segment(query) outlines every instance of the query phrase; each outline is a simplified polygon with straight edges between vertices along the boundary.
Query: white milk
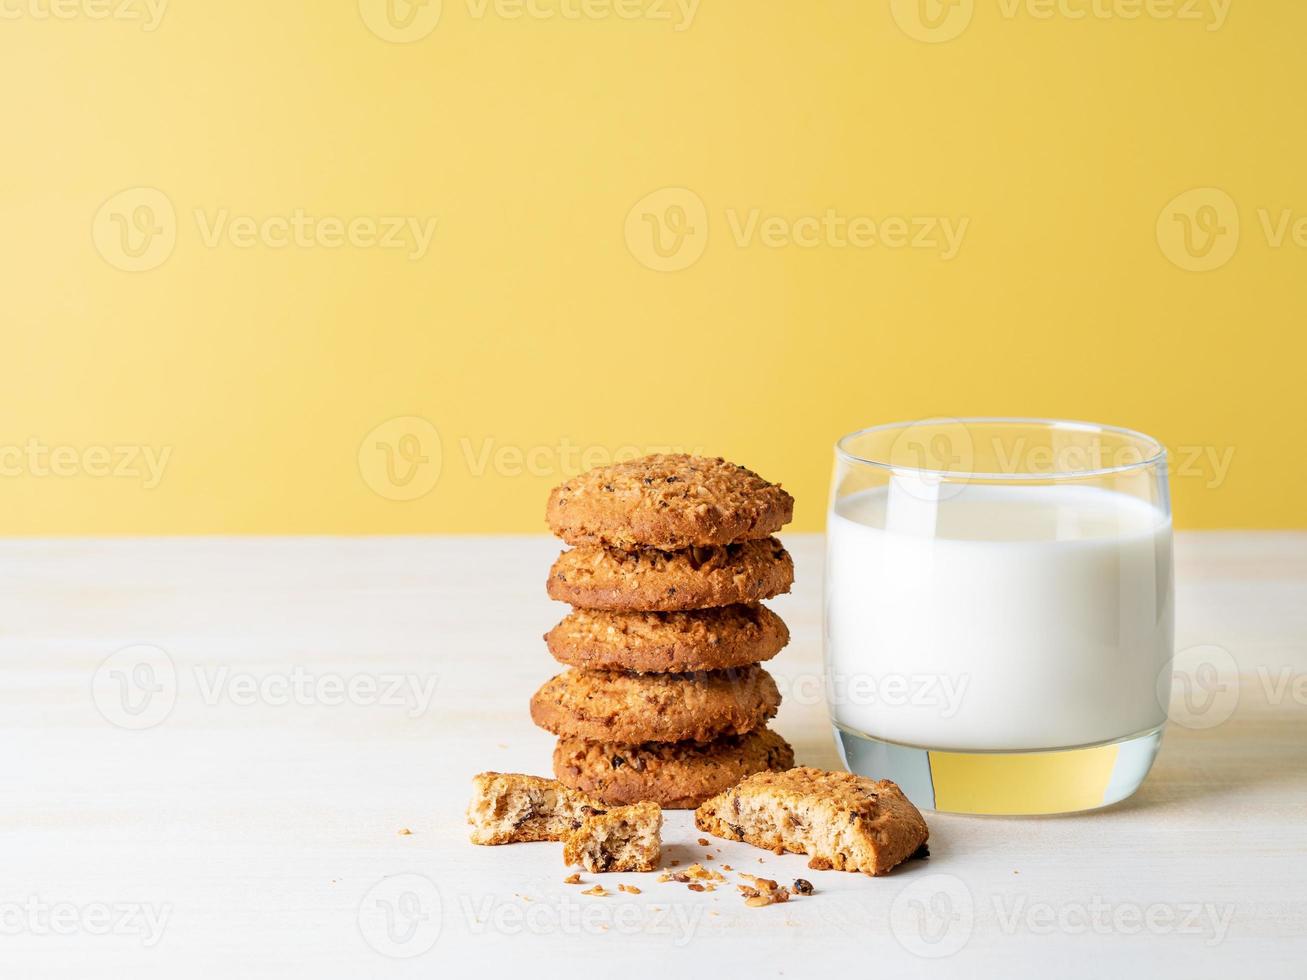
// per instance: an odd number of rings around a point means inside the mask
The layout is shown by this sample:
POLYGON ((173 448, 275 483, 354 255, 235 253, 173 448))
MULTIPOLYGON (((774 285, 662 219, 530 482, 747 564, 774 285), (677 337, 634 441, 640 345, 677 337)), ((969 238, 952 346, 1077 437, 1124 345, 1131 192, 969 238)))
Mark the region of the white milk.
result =
POLYGON ((1157 677, 1171 659, 1174 632, 1170 519, 1142 500, 1101 489, 1071 486, 945 486, 957 496, 932 502, 896 481, 889 486, 840 499, 829 519, 826 591, 826 657, 833 719, 844 728, 890 741, 938 749, 979 750, 1045 749, 1101 743, 1153 729, 1166 719, 1157 695, 1157 677))

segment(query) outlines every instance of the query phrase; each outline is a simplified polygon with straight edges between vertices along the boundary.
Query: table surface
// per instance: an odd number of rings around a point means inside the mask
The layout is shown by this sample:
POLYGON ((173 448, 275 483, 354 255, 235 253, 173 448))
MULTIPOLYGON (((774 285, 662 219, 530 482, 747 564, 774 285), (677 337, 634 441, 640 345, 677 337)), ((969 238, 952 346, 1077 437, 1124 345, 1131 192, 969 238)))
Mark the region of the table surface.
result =
MULTIPOLYGON (((0 971, 6 976, 436 976, 466 973, 654 976, 722 967, 741 977, 866 967, 886 976, 1302 976, 1307 944, 1307 534, 1203 533, 1178 538, 1178 661, 1212 697, 1213 710, 1170 726, 1153 773, 1136 797, 1096 814, 1019 820, 929 814, 932 856, 885 878, 807 870, 805 859, 715 842, 716 863, 777 879, 810 878, 818 893, 781 906, 749 909, 732 886, 704 894, 635 874, 599 876, 640 886, 641 893, 589 898, 565 883, 559 846, 545 843, 483 849, 467 843, 464 813, 471 775, 484 769, 548 773, 552 739, 529 722, 527 698, 556 668, 539 637, 563 611, 543 596, 543 580, 558 544, 543 538, 200 539, 23 541, 0 543, 0 687, 7 777, 0 852, 0 971)), ((838 766, 824 707, 806 682, 820 671, 821 537, 788 535, 799 575, 794 594, 772 603, 792 628, 793 642, 771 667, 787 698, 775 723, 807 765, 838 766)), ((664 858, 686 865, 704 856, 688 813, 667 813, 664 858)))

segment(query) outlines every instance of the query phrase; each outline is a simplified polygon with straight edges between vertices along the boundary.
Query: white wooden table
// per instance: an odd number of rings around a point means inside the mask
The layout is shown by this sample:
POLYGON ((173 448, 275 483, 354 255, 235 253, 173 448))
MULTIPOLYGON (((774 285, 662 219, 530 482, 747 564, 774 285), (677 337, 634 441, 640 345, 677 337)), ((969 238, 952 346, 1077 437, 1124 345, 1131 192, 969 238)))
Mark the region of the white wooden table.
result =
MULTIPOLYGON (((1239 677, 1194 729, 1172 725, 1152 776, 1136 798, 1096 815, 1020 820, 930 815, 932 857, 884 879, 806 870, 805 859, 715 843, 720 862, 777 879, 810 878, 818 894, 780 907, 747 909, 733 887, 702 894, 633 874, 606 877, 639 884, 642 894, 589 899, 564 883, 560 847, 548 843, 484 849, 466 843, 463 813, 471 774, 484 769, 548 773, 552 740, 528 721, 527 698, 555 668, 539 637, 563 612, 542 594, 555 543, 544 538, 147 540, 0 543, 0 694, 5 786, 0 849, 0 976, 535 976, 767 975, 1162 976, 1304 976, 1307 947, 1307 534, 1186 534, 1178 544, 1178 648, 1218 644, 1232 655, 1239 677)), ((821 538, 788 535, 800 575, 795 594, 774 602, 795 636, 772 668, 788 697, 776 722, 806 764, 838 764, 813 678, 820 669, 821 538)), ((667 814, 666 855, 687 864, 703 855, 688 813, 667 814)), ((1199 652, 1219 670, 1221 654, 1199 652)))

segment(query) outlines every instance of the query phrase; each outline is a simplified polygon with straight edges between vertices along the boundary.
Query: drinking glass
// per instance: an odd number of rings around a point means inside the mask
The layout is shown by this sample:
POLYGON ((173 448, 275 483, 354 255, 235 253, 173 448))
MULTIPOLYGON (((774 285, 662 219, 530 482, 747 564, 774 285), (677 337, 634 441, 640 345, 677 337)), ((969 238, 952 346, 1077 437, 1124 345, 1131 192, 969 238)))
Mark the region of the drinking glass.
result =
POLYGON ((1165 447, 1137 431, 1090 423, 1038 419, 972 418, 885 424, 851 433, 838 440, 828 515, 824 621, 827 698, 841 756, 851 772, 894 780, 919 807, 964 813, 1037 814, 1092 809, 1119 801, 1138 789, 1156 756, 1166 718, 1174 628, 1172 533, 1165 447))

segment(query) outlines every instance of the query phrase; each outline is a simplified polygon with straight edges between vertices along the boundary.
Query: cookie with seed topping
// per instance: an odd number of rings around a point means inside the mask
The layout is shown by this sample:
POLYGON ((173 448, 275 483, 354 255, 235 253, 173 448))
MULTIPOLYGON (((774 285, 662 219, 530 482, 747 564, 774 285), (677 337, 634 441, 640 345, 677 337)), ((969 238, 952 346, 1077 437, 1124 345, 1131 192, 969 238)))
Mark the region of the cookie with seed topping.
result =
POLYGON ((790 591, 794 573, 792 557, 775 537, 716 547, 694 547, 679 551, 644 550, 622 551, 597 545, 582 545, 563 552, 552 566, 547 585, 549 597, 582 608, 627 611, 675 611, 753 603, 790 591))
POLYGON ((590 470, 554 488, 549 497, 546 516, 551 531, 571 545, 596 544, 622 549, 649 548, 671 551, 696 546, 712 546, 768 537, 792 519, 794 501, 790 494, 747 468, 721 459, 681 454, 655 454, 590 470))
POLYGON ((578 739, 561 739, 554 750, 553 763, 555 776, 564 784, 614 806, 649 800, 666 809, 691 809, 756 772, 790 769, 794 763, 794 752, 788 742, 770 728, 760 727, 742 736, 724 736, 708 743, 691 742, 626 744, 590 742, 578 739))
POLYGON ((648 742, 709 741, 722 735, 742 734, 762 725, 776 713, 781 698, 773 678, 760 667, 750 666, 741 669, 679 674, 636 674, 614 671, 571 669, 548 680, 532 697, 530 708, 534 723, 558 736, 602 742, 648 742))
POLYGON ((680 672, 738 667, 771 659, 789 642, 789 631, 781 618, 762 605, 736 605, 680 612, 623 612, 575 609, 544 637, 550 651, 558 662, 571 666, 639 672, 680 672))
POLYGON ((785 772, 759 772, 701 805, 694 814, 697 828, 718 837, 745 842, 780 853, 789 852, 810 855, 809 867, 821 870, 838 869, 880 876, 924 849, 929 831, 921 814, 894 782, 800 766, 785 772))

